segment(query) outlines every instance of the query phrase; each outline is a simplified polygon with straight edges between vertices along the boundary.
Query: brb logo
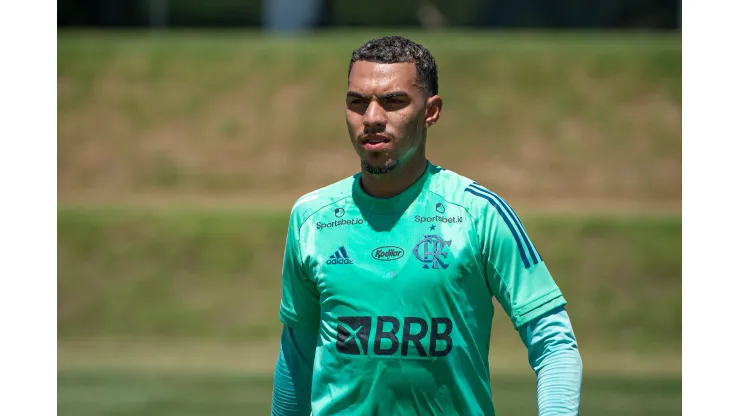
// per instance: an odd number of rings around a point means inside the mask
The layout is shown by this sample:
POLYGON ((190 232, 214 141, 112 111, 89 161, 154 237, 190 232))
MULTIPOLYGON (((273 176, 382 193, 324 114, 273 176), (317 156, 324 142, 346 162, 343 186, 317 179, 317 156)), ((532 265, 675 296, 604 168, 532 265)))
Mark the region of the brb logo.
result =
POLYGON ((435 235, 425 235, 424 238, 417 243, 413 250, 415 257, 423 263, 422 268, 429 269, 431 264, 431 269, 446 269, 449 265, 442 261, 449 253, 445 252, 446 247, 451 246, 451 240, 445 240, 439 236, 435 235))
POLYGON ((414 347, 420 357, 442 357, 449 354, 454 346, 450 335, 453 328, 451 319, 444 317, 432 318, 431 322, 419 317, 403 317, 403 329, 398 318, 391 316, 378 316, 375 320, 375 327, 373 332, 373 316, 347 316, 338 318, 336 347, 338 352, 351 355, 363 355, 367 356, 370 352, 370 338, 373 333, 372 353, 377 356, 388 356, 396 354, 400 348, 400 355, 405 357, 409 355, 410 344, 414 347), (421 341, 429 335, 427 343, 421 341))

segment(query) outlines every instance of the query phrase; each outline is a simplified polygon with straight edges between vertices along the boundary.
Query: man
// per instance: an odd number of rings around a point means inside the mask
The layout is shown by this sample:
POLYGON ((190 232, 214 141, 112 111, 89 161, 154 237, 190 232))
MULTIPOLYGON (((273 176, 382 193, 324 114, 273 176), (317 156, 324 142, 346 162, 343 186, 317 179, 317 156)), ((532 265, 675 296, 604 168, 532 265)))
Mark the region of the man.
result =
POLYGON ((361 161, 361 173, 298 198, 291 212, 283 267, 280 318, 284 325, 274 383, 272 415, 494 415, 488 360, 494 296, 500 303, 529 350, 529 363, 537 375, 537 402, 540 415, 576 415, 579 410, 582 364, 562 295, 515 212, 499 196, 467 178, 431 164, 425 154, 427 130, 438 121, 442 108, 435 60, 423 46, 396 36, 371 40, 355 51, 351 58, 346 99, 346 120, 351 141, 361 161))

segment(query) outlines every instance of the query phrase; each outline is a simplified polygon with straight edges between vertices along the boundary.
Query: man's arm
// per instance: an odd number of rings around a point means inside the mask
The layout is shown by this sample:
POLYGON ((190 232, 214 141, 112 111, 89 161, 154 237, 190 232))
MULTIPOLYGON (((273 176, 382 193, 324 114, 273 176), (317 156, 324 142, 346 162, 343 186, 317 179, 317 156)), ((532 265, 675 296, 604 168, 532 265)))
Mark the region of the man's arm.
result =
POLYGON ((528 349, 529 362, 537 377, 537 395, 538 415, 543 416, 579 415, 580 395, 582 380, 582 362, 573 330, 568 315, 562 306, 542 316, 531 321, 519 328, 520 337, 528 349))
POLYGON ((276 364, 273 391, 272 416, 295 415, 310 415, 310 402, 314 357, 319 333, 320 307, 318 289, 315 282, 308 274, 301 248, 301 212, 294 207, 291 213, 283 261, 282 280, 282 293, 280 305, 279 318, 283 325, 279 354, 276 364))
POLYGON ((580 396, 582 365, 569 319, 564 309, 566 301, 518 216, 502 198, 477 184, 473 184, 465 191, 485 202, 476 214, 479 219, 477 226, 482 245, 482 256, 485 263, 487 283, 492 295, 497 299, 520 334, 529 351, 529 362, 537 376, 537 396, 540 415, 577 415, 580 396))
POLYGON ((279 353, 275 368, 271 416, 305 416, 311 413, 311 394, 313 367, 317 337, 317 333, 298 331, 284 325, 282 334, 279 353))

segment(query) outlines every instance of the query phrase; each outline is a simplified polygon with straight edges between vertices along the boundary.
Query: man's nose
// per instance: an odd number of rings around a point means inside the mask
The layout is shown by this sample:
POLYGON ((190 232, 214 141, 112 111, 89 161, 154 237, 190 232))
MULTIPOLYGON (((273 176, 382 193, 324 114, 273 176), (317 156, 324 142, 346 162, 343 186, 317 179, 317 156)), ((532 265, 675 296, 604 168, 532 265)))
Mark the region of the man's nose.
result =
POLYGON ((375 101, 371 101, 368 106, 363 119, 363 123, 366 129, 374 130, 377 129, 383 130, 386 123, 385 111, 380 104, 375 101))

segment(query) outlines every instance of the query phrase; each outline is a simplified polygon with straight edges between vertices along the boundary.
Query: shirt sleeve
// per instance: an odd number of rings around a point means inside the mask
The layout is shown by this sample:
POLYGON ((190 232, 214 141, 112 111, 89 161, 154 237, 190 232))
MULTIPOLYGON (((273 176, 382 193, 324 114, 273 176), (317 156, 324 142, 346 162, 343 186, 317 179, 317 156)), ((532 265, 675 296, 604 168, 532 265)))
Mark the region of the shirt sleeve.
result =
POLYGON ((281 322, 287 326, 298 330, 311 332, 318 331, 319 326, 320 312, 319 296, 316 284, 308 275, 301 252, 300 236, 300 227, 298 211, 294 209, 290 217, 287 235, 282 270, 282 293, 279 316, 281 322))
POLYGON ((284 326, 281 339, 280 348, 274 374, 271 416, 303 416, 311 413, 311 396, 313 365, 316 345, 316 333, 303 333, 284 326))
POLYGON ((537 377, 537 395, 538 415, 545 416, 559 416, 578 415, 579 411, 583 366, 576 339, 568 316, 563 307, 559 307, 541 317, 534 319, 519 329, 520 336, 528 350, 529 362, 537 377))
POLYGON ((510 318, 516 329, 533 319, 567 303, 538 252, 529 237, 520 219, 513 209, 498 195, 474 185, 467 191, 486 202, 479 220, 479 235, 482 240, 482 260, 484 264, 487 283, 492 293, 510 318))

